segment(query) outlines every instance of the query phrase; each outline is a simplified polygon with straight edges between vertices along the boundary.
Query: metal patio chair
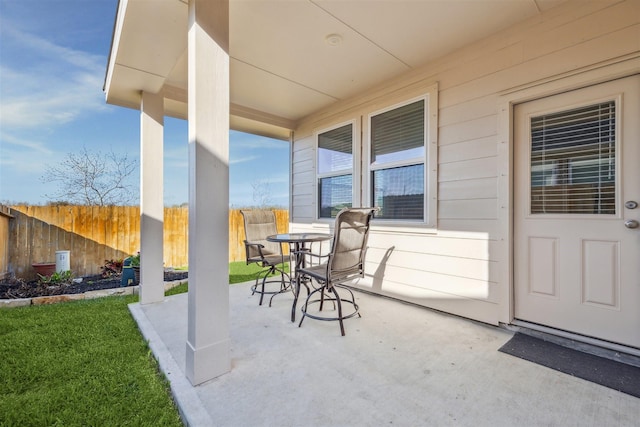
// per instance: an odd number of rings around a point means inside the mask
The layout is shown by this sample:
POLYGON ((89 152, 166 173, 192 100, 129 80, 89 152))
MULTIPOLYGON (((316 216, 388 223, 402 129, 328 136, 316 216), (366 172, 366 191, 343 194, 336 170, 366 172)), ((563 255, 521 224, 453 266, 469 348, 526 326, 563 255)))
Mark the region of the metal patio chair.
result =
POLYGON ((326 258, 326 262, 308 267, 302 267, 296 272, 298 280, 304 282, 312 280, 320 285, 310 292, 301 309, 303 314, 299 324, 299 328, 306 317, 327 321, 339 321, 341 336, 345 335, 343 320, 356 316, 360 317, 359 308, 355 300, 353 292, 342 284, 364 276, 364 266, 370 222, 378 208, 345 208, 338 213, 335 220, 334 234, 330 253, 326 255, 306 253, 306 257, 326 258), (325 301, 331 301, 334 305, 334 311, 337 307, 337 315, 333 315, 322 312, 325 301), (314 304, 319 304, 319 310, 313 313, 309 313, 309 307, 314 304), (345 312, 343 308, 344 303, 351 307, 345 312), (346 295, 341 296, 339 291, 346 295))
POLYGON ((240 210, 244 220, 245 236, 244 241, 247 265, 255 263, 264 268, 258 275, 252 289, 252 295, 256 293, 260 294, 260 301, 258 305, 262 305, 264 296, 270 293, 269 307, 275 295, 288 291, 290 287, 290 280, 288 275, 280 266, 284 264, 286 260, 283 254, 281 244, 267 241, 267 237, 278 233, 274 211, 268 210, 240 210), (280 278, 274 280, 269 277, 279 273, 280 278), (277 287, 272 286, 277 283, 277 287))

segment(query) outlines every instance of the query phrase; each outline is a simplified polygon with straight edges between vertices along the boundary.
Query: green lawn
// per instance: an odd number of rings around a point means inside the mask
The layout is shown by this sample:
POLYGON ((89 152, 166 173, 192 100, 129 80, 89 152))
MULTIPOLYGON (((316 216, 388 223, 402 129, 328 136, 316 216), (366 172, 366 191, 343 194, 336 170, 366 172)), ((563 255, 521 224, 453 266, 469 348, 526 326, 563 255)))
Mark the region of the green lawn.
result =
MULTIPOLYGON (((229 264, 229 284, 243 283, 249 281, 255 280, 256 276, 262 269, 255 264, 246 265, 244 261, 240 262, 233 262, 229 264)), ((165 293, 167 296, 187 292, 188 288, 187 282, 169 290, 165 293)), ((284 270, 288 272, 288 263, 284 263, 284 270)))
MULTIPOLYGON (((31 306, 0 310, 0 426, 120 426, 124 425, 147 426, 178 426, 183 425, 170 395, 169 386, 130 314, 126 305, 137 301, 137 296, 111 297, 40 306, 31 306)), ((240 283, 255 279, 259 268, 240 262, 230 264, 230 283, 240 283)), ((187 283, 167 291, 168 295, 187 291, 187 283)))
POLYGON ((170 396, 168 386, 127 308, 127 304, 136 301, 136 296, 123 297, 111 297, 50 305, 4 309, 0 313, 0 426, 54 426, 141 425, 182 426, 181 420, 170 396))
MULTIPOLYGON (((253 280, 255 280, 257 275, 262 269, 254 263, 254 264, 247 265, 243 260, 238 262, 233 262, 229 264, 229 283, 232 284, 241 283, 253 280)), ((279 267, 283 267, 284 271, 288 272, 288 263, 283 264, 279 267)))

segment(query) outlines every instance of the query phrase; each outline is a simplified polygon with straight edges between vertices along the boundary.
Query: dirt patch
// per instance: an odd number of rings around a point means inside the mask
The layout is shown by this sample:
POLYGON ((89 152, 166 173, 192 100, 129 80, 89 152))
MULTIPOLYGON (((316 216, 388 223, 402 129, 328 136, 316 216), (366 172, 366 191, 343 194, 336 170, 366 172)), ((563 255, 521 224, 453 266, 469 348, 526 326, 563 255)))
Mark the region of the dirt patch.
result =
MULTIPOLYGON (((83 293, 89 291, 116 288, 121 286, 121 276, 102 277, 101 275, 83 277, 81 282, 77 283, 46 284, 35 281, 25 281, 21 279, 12 278, 0 280, 0 299, 35 298, 33 297, 60 295, 77 294, 83 293)), ((164 281, 185 280, 188 276, 188 272, 165 271, 164 276, 164 281)))

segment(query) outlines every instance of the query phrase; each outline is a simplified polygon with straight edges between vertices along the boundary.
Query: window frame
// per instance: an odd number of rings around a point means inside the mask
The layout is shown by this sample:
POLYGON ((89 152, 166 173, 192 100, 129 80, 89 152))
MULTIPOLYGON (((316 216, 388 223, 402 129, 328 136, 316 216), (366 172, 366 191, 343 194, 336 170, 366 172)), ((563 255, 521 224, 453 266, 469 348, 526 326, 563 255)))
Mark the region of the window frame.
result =
POLYGON ((381 225, 425 226, 429 228, 436 228, 437 222, 437 85, 433 85, 427 92, 422 95, 404 100, 367 113, 365 129, 366 136, 363 140, 362 168, 364 172, 362 185, 363 199, 368 206, 373 204, 373 180, 372 175, 375 171, 422 164, 424 168, 423 184, 424 188, 423 219, 387 219, 377 218, 375 222, 381 225), (371 156, 372 151, 371 128, 372 117, 403 107, 422 100, 424 103, 424 152, 423 156, 386 163, 379 165, 372 165, 371 156))
POLYGON ((318 187, 320 179, 334 177, 351 174, 352 178, 352 196, 351 203, 354 207, 360 205, 360 188, 361 184, 360 175, 360 137, 359 139, 360 131, 359 121, 355 119, 351 119, 317 130, 314 134, 314 141, 315 157, 314 161, 315 171, 314 191, 315 209, 315 219, 319 221, 334 222, 336 218, 330 217, 321 217, 321 204, 319 200, 319 191, 318 187), (343 169, 336 171, 321 173, 319 171, 319 137, 323 134, 348 125, 352 125, 352 164, 350 169, 343 169))

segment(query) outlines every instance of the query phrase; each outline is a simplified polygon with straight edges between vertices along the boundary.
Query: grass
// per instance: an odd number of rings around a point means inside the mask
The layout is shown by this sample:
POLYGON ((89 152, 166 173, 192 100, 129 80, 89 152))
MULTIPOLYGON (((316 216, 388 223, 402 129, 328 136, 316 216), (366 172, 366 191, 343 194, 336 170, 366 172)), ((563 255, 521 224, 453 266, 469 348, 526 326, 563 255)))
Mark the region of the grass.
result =
MULTIPOLYGON (((263 269, 255 264, 246 265, 244 261, 234 262, 229 264, 229 283, 232 284, 242 283, 255 280, 257 274, 263 269)), ((188 288, 188 283, 183 283, 169 290, 165 294, 166 296, 187 292, 188 288)), ((284 270, 288 272, 288 263, 284 263, 284 270)))
MULTIPOLYGON (((137 296, 109 297, 50 305, 32 306, 0 310, 0 416, 0 426, 69 426, 126 425, 181 426, 182 422, 170 394, 169 385, 159 368, 128 310, 127 304, 137 302, 137 296)), ((242 262, 230 263, 229 283, 233 284, 254 280, 261 268, 242 262)), ((188 291, 185 283, 167 291, 166 296, 188 291)))
POLYGON ((111 297, 50 305, 7 309, 0 311, 0 382, 0 426, 134 425, 181 426, 182 422, 171 399, 168 386, 127 308, 127 304, 135 302, 137 297, 111 297))
MULTIPOLYGON (((242 261, 238 262, 231 262, 229 265, 229 283, 232 284, 241 283, 249 281, 255 280, 258 273, 264 269, 255 264, 246 265, 246 262, 242 261)), ((279 267, 283 267, 285 272, 288 272, 288 262, 283 265, 279 267)))

